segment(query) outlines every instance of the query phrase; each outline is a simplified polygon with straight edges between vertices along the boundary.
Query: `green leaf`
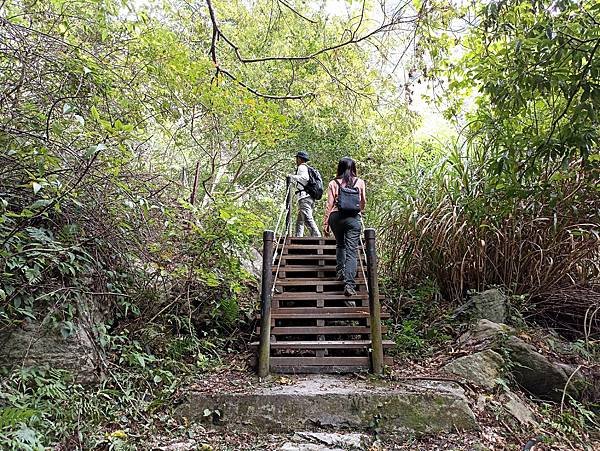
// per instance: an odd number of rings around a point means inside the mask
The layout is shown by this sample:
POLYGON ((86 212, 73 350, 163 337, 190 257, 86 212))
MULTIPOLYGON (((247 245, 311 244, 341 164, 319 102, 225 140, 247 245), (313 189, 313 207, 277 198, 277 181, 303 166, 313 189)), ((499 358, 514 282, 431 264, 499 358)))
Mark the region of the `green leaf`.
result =
POLYGON ((16 437, 23 442, 32 445, 36 445, 38 441, 36 432, 32 429, 24 425, 22 425, 20 430, 17 432, 16 437))
POLYGON ((34 194, 36 194, 42 189, 42 185, 36 182, 33 182, 32 185, 33 190, 34 194))
POLYGON ((145 361, 144 357, 140 354, 137 353, 136 352, 135 357, 142 368, 145 368, 145 361))
POLYGON ((48 199, 40 199, 31 204, 29 208, 32 209, 37 209, 45 207, 51 204, 52 202, 52 200, 48 199))
POLYGON ((98 121, 100 118, 99 112, 95 106, 92 106, 90 110, 91 117, 95 120, 98 121))

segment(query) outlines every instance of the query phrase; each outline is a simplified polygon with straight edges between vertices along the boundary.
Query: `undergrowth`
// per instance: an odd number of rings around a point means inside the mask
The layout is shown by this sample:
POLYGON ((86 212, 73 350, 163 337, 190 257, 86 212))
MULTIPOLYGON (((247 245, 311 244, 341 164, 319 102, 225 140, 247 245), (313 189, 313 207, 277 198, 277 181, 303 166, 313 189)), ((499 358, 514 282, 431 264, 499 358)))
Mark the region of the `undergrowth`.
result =
POLYGON ((219 368, 222 363, 215 349, 220 345, 205 340, 175 339, 169 343, 171 352, 161 356, 145 352, 139 342, 123 337, 112 337, 109 351, 113 358, 104 369, 105 377, 101 383, 83 385, 77 382, 69 372, 50 368, 23 368, 3 373, 0 385, 0 442, 3 450, 44 450, 57 445, 62 449, 134 450, 144 437, 150 437, 158 431, 163 432, 174 424, 172 413, 177 404, 177 392, 199 374, 219 368))
POLYGON ((442 297, 435 282, 429 281, 410 289, 393 286, 393 280, 384 280, 384 285, 387 298, 386 305, 387 309, 391 314, 391 318, 387 321, 389 337, 396 343, 392 352, 405 358, 421 358, 429 356, 435 351, 451 340, 456 334, 452 318, 448 315, 447 304, 442 297))

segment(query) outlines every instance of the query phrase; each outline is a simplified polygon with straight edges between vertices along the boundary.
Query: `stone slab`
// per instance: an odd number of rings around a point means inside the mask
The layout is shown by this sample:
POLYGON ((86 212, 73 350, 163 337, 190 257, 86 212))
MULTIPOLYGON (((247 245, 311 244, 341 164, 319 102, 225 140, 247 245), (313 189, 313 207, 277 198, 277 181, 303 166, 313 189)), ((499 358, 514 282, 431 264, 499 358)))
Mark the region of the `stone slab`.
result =
POLYGON ((418 433, 436 433, 457 430, 471 430, 477 428, 475 417, 469 406, 463 390, 458 384, 444 381, 410 381, 410 383, 389 385, 383 383, 375 384, 341 376, 314 375, 297 378, 289 385, 264 384, 245 393, 229 393, 219 392, 211 393, 189 392, 177 411, 177 415, 192 421, 211 423, 215 428, 224 427, 228 429, 267 432, 285 432, 334 429, 339 430, 366 431, 372 430, 396 432, 403 431, 418 433))
POLYGON ((458 358, 446 365, 443 370, 489 390, 493 389, 497 384, 496 380, 502 375, 503 367, 505 363, 503 357, 493 350, 486 350, 458 358))
POLYGON ((476 319, 486 319, 498 323, 504 323, 507 317, 507 296, 498 289, 490 289, 473 295, 472 300, 474 306, 474 310, 473 314, 476 319))

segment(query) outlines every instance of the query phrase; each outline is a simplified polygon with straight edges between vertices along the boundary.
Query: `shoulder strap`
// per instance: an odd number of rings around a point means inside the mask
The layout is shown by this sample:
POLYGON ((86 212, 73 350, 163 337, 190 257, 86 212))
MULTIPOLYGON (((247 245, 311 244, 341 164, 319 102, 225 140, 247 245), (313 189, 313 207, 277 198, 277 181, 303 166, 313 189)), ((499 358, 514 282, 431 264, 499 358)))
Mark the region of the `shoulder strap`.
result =
MULTIPOLYGON (((306 187, 307 186, 299 181, 296 181, 297 185, 299 185, 303 187, 303 189, 297 189, 297 193, 304 191, 305 191, 306 187)), ((304 165, 308 168, 307 169, 311 167, 306 164, 307 163, 302 163, 302 164, 296 167, 296 175, 298 172, 298 170, 301 165, 304 165)), ((309 182, 310 180, 310 170, 309 172, 309 182)))
MULTIPOLYGON (((355 185, 358 180, 358 177, 356 177, 345 187, 354 188, 355 185)), ((341 189, 342 186, 336 177, 334 180, 341 189)))

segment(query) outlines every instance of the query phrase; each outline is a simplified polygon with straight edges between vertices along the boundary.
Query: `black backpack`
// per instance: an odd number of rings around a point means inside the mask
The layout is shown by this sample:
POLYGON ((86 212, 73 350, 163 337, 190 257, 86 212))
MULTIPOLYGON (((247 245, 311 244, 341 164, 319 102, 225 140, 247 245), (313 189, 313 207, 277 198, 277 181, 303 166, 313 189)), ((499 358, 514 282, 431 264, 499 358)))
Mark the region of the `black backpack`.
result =
POLYGON ((323 181, 321 176, 318 170, 312 167, 307 165, 308 170, 309 174, 309 179, 306 185, 299 184, 303 186, 305 192, 307 192, 313 199, 318 200, 322 198, 324 190, 323 181))
POLYGON ((343 187, 337 179, 334 179, 338 186, 339 187, 338 194, 336 201, 336 206, 340 212, 349 215, 355 215, 360 213, 360 190, 354 186, 358 179, 356 177, 348 186, 343 187))

